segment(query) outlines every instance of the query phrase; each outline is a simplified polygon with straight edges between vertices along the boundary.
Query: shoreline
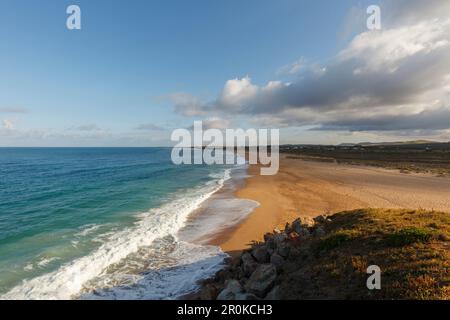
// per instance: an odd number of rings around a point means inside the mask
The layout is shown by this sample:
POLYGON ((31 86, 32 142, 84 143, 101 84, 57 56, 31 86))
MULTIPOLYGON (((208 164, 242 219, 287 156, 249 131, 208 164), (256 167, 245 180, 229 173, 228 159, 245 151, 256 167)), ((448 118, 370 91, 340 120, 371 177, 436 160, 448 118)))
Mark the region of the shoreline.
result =
POLYGON ((367 166, 308 161, 289 158, 289 154, 280 154, 280 170, 275 176, 259 176, 260 165, 248 165, 248 175, 243 185, 235 191, 235 196, 240 199, 248 199, 256 201, 260 204, 244 219, 237 224, 222 231, 209 241, 209 244, 216 245, 232 256, 246 248, 256 241, 262 241, 265 233, 269 233, 276 229, 283 229, 286 223, 292 221, 301 216, 315 217, 315 216, 362 208, 423 209, 445 211, 450 211, 450 200, 448 196, 450 192, 450 179, 424 174, 407 174, 394 170, 367 166))

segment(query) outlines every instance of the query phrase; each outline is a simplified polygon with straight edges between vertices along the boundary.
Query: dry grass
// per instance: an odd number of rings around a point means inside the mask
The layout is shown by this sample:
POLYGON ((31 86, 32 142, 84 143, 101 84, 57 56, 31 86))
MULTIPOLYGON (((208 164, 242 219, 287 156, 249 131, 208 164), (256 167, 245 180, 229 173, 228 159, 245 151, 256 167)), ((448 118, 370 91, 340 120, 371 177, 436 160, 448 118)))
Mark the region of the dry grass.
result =
POLYGON ((418 210, 397 210, 363 209, 338 213, 332 216, 332 221, 325 225, 327 234, 321 238, 309 240, 298 245, 298 252, 290 258, 289 264, 280 280, 284 298, 291 299, 314 298, 337 299, 450 299, 450 259, 449 255, 450 213, 418 210), (368 290, 366 286, 366 270, 368 265, 378 265, 382 272, 381 280, 382 286, 381 290, 368 290))

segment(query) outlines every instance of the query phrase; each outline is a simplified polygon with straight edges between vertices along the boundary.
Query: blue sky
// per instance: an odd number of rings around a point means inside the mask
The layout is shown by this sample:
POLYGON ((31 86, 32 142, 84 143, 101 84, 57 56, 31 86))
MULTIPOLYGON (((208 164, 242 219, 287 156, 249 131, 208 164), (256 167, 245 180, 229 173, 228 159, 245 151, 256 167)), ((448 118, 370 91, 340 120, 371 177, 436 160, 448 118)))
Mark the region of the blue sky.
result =
MULTIPOLYGON (((363 28, 364 20, 349 24, 349 13, 365 9, 370 1, 311 1, 289 0, 266 1, 256 0, 128 1, 2 0, 0 4, 0 118, 3 122, 4 131, 0 131, 0 145, 47 145, 52 146, 75 145, 157 145, 166 144, 172 128, 191 126, 194 119, 174 110, 173 93, 186 93, 200 101, 215 101, 228 80, 249 77, 253 84, 262 86, 269 81, 295 82, 304 76, 289 71, 298 61, 302 66, 325 66, 350 44, 353 36, 363 28), (68 30, 66 26, 66 7, 71 4, 79 4, 82 14, 82 30, 68 30), (137 130, 152 125, 155 130, 137 130)), ((365 139, 364 134, 355 138, 351 134, 331 131, 311 132, 304 131, 305 123, 287 125, 285 137, 289 143, 298 132, 306 132, 298 142, 326 142, 335 143, 339 140, 365 139)), ((240 125, 251 126, 248 113, 231 121, 240 125)), ((218 113, 205 116, 214 119, 227 117, 218 113)))

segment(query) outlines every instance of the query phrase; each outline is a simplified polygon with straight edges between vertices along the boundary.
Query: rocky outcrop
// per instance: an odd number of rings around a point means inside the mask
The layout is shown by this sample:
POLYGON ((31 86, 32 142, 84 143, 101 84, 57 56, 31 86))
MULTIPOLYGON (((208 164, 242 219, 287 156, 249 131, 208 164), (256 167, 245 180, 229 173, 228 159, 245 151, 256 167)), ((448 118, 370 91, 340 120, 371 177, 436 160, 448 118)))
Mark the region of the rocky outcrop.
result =
POLYGON ((326 222, 328 218, 324 217, 315 220, 308 217, 301 217, 292 222, 292 224, 287 223, 284 230, 275 230, 271 233, 264 234, 264 242, 260 243, 256 243, 249 249, 229 261, 228 266, 216 274, 214 280, 204 283, 201 291, 196 297, 200 299, 212 297, 221 300, 254 300, 259 299, 274 300, 282 298, 281 290, 277 283, 279 276, 283 274, 285 268, 288 264, 291 256, 298 254, 296 247, 299 243, 306 241, 311 238, 323 236, 325 232, 322 224, 326 222))
POLYGON ((225 287, 217 296, 217 300, 235 300, 237 295, 242 293, 243 290, 241 285, 238 280, 230 279, 232 280, 227 280, 225 287))
POLYGON ((247 292, 252 293, 261 298, 266 296, 266 295, 272 288, 275 282, 277 274, 276 268, 271 264, 263 264, 258 266, 258 267, 253 273, 247 282, 245 288, 247 292))

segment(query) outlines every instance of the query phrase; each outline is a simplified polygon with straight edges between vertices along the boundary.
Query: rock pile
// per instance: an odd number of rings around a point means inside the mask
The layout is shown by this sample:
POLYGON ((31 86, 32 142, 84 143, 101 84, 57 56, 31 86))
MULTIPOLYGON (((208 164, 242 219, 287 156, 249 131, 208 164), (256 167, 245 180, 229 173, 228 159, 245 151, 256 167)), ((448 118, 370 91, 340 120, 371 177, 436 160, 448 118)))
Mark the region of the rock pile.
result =
POLYGON ((301 243, 305 242, 312 237, 322 237, 325 233, 324 225, 331 220, 325 216, 320 216, 313 219, 306 217, 302 217, 295 220, 291 224, 287 223, 283 231, 275 230, 271 233, 264 235, 264 242, 253 244, 251 248, 243 252, 237 257, 229 259, 227 266, 216 274, 215 278, 204 282, 201 290, 195 298, 204 299, 233 300, 253 300, 260 299, 275 300, 281 298, 279 287, 277 281, 278 276, 284 272, 284 269, 291 257, 299 254, 298 248, 301 243))

